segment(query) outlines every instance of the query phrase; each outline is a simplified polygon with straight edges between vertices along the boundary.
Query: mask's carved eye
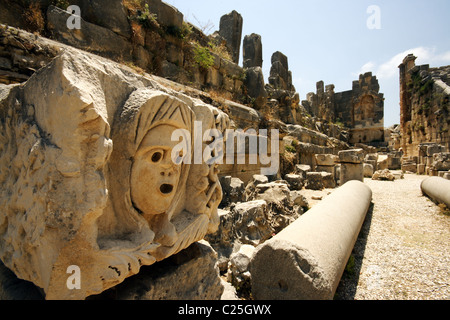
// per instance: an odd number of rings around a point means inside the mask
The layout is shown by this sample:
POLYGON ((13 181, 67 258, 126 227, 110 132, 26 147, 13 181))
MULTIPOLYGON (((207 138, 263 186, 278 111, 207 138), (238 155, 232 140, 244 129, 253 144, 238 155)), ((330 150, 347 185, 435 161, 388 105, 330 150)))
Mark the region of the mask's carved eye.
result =
POLYGON ((156 151, 152 153, 150 158, 152 162, 156 164, 160 162, 163 158, 163 151, 157 150, 159 151, 156 151))

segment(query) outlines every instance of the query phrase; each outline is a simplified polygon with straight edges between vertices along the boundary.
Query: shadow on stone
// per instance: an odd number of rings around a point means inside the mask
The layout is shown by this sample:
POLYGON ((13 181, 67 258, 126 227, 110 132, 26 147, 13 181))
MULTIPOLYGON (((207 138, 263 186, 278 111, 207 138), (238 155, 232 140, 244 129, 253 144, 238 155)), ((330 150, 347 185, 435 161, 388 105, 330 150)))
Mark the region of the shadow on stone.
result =
POLYGON ((367 243, 368 236, 370 231, 372 221, 374 205, 375 204, 371 203, 357 240, 353 249, 351 257, 348 263, 335 294, 334 300, 354 300, 359 280, 362 264, 367 243))

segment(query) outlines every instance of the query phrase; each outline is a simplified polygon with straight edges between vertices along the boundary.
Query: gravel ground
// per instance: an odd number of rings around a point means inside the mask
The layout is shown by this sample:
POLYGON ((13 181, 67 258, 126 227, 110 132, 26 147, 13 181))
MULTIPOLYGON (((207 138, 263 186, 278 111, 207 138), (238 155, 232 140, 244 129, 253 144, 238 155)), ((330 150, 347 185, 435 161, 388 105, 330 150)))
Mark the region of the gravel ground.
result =
POLYGON ((336 300, 450 300, 450 217, 443 214, 438 206, 421 194, 420 182, 427 177, 406 174, 404 179, 391 182, 365 179, 365 183, 373 190, 372 204, 353 251, 355 265, 350 270, 345 272, 335 297, 336 300))

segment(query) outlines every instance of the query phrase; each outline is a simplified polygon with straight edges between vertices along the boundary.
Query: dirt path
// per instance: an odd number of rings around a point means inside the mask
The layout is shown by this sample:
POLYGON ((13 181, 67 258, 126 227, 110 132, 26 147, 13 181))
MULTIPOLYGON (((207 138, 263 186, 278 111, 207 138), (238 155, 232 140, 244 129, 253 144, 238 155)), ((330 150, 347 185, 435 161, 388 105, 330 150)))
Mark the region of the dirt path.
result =
POLYGON ((420 184, 426 176, 405 175, 405 179, 392 182, 365 180, 365 182, 373 191, 373 205, 369 211, 353 252, 355 263, 349 272, 345 273, 336 294, 336 299, 349 300, 439 300, 450 299, 450 216, 443 215, 438 206, 422 195, 420 184))

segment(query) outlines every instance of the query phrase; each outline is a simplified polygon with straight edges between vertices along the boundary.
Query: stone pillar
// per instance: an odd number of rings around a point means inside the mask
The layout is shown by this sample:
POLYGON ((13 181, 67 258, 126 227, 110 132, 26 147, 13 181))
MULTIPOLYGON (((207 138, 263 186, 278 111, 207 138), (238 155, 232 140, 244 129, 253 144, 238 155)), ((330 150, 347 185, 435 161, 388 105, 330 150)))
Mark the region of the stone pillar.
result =
POLYGON ((363 182, 364 180, 364 167, 363 163, 364 157, 364 153, 363 149, 352 149, 354 150, 339 151, 339 161, 341 165, 340 168, 340 186, 344 185, 347 181, 355 180, 363 182))
POLYGON ((265 85, 263 72, 261 67, 252 67, 245 69, 245 75, 246 75, 244 83, 247 90, 247 95, 254 99, 254 106, 256 109, 260 109, 266 104, 268 95, 265 89, 265 85))
POLYGON ((244 37, 243 46, 243 67, 246 68, 261 67, 262 69, 263 59, 262 44, 260 35, 253 33, 244 37))
POLYGON ((363 223, 371 202, 372 192, 369 187, 359 181, 351 181, 338 189, 281 232, 258 248, 251 261, 250 270, 252 277, 252 295, 257 300, 306 300, 310 299, 319 300, 333 299, 334 294, 338 285, 363 223))
POLYGON ((221 17, 219 31, 219 35, 223 37, 227 41, 227 46, 232 56, 234 63, 238 64, 239 62, 240 50, 241 46, 243 23, 243 19, 241 15, 237 12, 233 10, 232 12, 221 17))
POLYGON ((426 195, 436 202, 446 204, 450 209, 450 180, 438 177, 431 177, 424 180, 421 185, 421 189, 424 195, 426 195))
POLYGON ((292 84, 292 74, 290 70, 289 72, 288 60, 287 56, 282 53, 278 51, 272 55, 271 62, 272 64, 270 72, 269 83, 276 89, 280 89, 290 91, 296 91, 292 84))

